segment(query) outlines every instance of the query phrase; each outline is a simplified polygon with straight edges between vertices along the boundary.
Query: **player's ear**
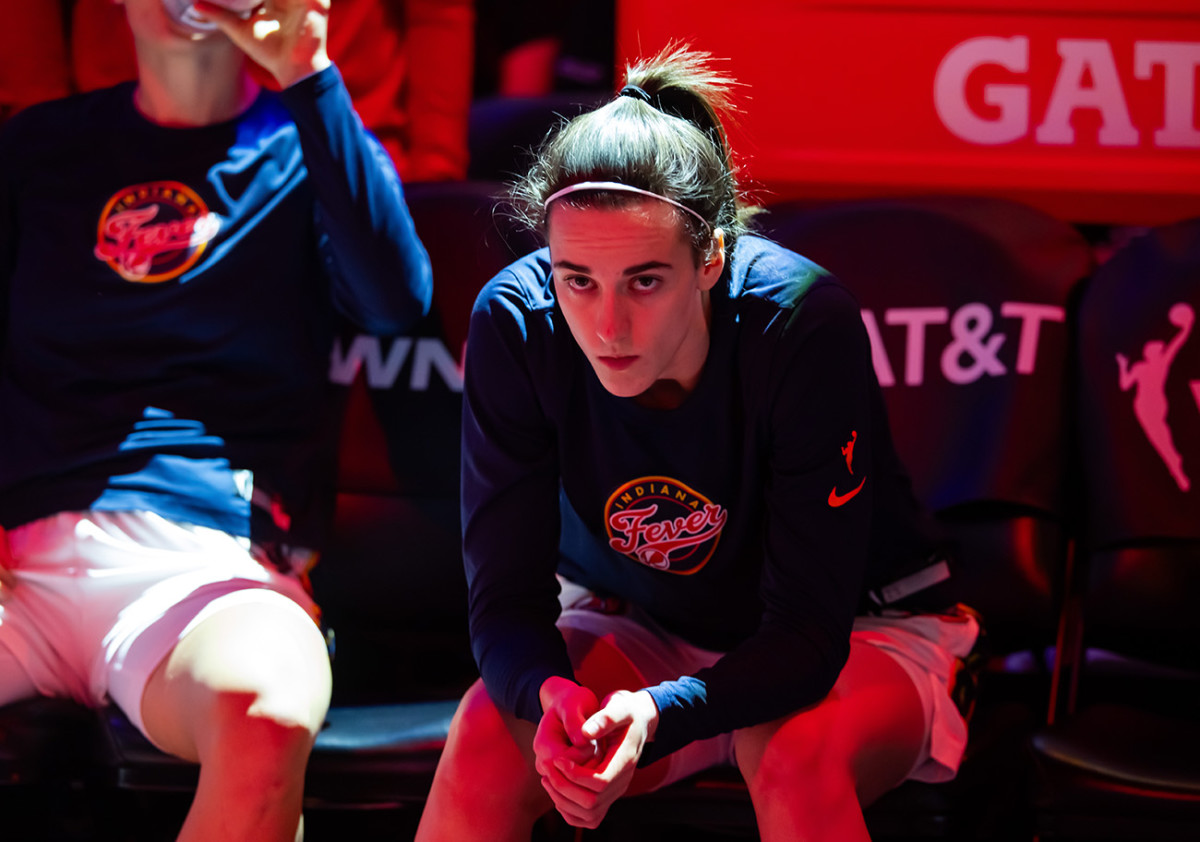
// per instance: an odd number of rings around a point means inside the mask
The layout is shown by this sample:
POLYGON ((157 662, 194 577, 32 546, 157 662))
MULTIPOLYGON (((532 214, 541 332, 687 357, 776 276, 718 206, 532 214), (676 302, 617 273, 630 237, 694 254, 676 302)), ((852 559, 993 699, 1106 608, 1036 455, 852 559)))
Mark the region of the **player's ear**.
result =
POLYGON ((725 255, 724 230, 716 227, 713 231, 711 241, 703 258, 703 263, 700 269, 700 286, 702 290, 710 290, 720 278, 725 265, 725 255))

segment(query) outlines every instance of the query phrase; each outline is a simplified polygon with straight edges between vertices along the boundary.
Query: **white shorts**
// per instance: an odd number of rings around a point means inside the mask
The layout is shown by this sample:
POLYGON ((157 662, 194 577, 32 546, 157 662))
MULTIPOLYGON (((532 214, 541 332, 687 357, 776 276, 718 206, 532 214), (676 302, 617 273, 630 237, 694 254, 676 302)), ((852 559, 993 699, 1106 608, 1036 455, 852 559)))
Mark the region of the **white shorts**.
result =
MULTIPOLYGON (((926 733, 924 746, 907 779, 938 783, 955 777, 967 742, 967 724, 950 696, 950 687, 960 659, 968 656, 979 634, 979 625, 973 616, 965 613, 945 615, 930 614, 889 617, 856 617, 850 639, 876 646, 892 657, 909 675, 921 699, 925 715, 926 733)), ((714 665, 723 653, 698 648, 666 631, 636 607, 618 607, 614 601, 600 599, 582 587, 560 578, 562 612, 557 624, 562 631, 575 630, 596 637, 611 637, 617 649, 629 659, 647 687, 714 665)), ((672 754, 663 786, 705 769, 725 765, 735 765, 732 732, 689 744, 672 754)))
POLYGON ((179 641, 202 620, 231 605, 266 602, 297 606, 315 620, 317 608, 297 575, 278 571, 249 540, 209 528, 174 522, 148 512, 63 512, 7 532, 15 588, 0 588, 0 700, 13 701, 31 686, 38 694, 71 698, 93 707, 112 699, 142 732, 141 697, 149 676, 179 641))

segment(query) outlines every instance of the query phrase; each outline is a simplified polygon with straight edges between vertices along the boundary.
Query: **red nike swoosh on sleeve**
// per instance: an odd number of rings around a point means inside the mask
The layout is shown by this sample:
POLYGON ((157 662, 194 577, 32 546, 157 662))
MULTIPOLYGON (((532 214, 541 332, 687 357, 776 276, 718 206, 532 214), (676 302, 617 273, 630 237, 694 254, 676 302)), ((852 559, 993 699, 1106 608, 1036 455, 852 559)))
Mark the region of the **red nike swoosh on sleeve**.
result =
POLYGON ((835 486, 831 491, 828 500, 830 507, 839 507, 845 504, 859 493, 865 483, 865 476, 861 482, 851 491, 843 495, 839 495, 835 486))

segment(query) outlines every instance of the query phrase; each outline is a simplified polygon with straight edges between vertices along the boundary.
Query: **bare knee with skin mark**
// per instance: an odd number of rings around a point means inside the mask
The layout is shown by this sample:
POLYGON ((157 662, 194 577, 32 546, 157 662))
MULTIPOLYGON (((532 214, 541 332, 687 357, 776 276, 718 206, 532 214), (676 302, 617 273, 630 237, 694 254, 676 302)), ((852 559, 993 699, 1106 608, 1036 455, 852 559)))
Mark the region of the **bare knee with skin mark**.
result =
POLYGON ((277 602, 238 604, 216 611, 188 633, 154 671, 143 694, 142 714, 149 737, 164 749, 201 764, 200 783, 179 839, 256 839, 286 842, 299 838, 305 764, 329 705, 331 677, 323 636, 302 609, 281 596, 277 602))

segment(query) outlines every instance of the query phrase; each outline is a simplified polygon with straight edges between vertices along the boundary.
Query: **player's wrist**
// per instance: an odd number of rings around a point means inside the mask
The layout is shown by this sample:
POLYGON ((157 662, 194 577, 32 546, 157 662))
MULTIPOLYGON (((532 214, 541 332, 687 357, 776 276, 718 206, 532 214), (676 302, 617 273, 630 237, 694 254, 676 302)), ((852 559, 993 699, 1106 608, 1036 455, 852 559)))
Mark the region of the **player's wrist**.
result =
POLYGON ((332 62, 323 48, 319 53, 314 55, 309 59, 304 60, 274 73, 280 87, 286 89, 330 67, 332 62))
POLYGON ((656 732, 660 717, 659 709, 653 697, 646 688, 632 694, 633 698, 632 702, 637 710, 640 717, 646 724, 646 741, 649 742, 653 740, 656 732))

